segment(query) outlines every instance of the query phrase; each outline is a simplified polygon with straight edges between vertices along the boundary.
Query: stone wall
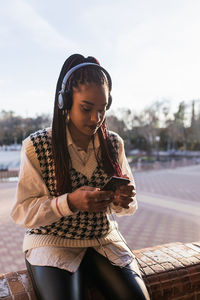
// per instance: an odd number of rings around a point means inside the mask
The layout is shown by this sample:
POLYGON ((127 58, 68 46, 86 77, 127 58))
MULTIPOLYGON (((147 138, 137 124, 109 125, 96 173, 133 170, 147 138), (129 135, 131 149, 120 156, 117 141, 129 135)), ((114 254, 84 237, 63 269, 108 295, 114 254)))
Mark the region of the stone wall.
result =
MULTIPOLYGON (((152 300, 200 300, 200 242, 183 244, 181 243, 172 243, 149 248, 142 249, 134 251, 139 263, 141 271, 152 300)), ((0 275, 0 299, 9 300, 37 300, 34 294, 30 280, 26 270, 13 272, 0 275)), ((87 292, 87 300, 103 300, 104 298, 100 294, 100 292, 91 287, 87 292)))

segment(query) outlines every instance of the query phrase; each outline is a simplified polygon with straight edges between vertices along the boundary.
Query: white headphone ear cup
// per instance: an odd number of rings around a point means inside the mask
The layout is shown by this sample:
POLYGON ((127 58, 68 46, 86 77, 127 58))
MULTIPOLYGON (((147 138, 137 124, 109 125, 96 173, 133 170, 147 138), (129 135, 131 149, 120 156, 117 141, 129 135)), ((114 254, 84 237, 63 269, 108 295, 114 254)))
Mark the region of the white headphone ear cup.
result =
POLYGON ((59 109, 63 109, 64 105, 63 92, 61 92, 63 91, 59 92, 58 99, 58 105, 59 109))

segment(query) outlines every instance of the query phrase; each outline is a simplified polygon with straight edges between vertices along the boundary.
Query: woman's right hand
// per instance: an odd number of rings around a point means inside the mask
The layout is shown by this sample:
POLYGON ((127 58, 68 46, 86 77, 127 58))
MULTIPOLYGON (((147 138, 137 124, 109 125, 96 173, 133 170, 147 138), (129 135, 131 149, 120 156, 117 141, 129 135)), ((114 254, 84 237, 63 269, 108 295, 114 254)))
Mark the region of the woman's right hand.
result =
POLYGON ((113 201, 114 193, 111 191, 102 191, 98 188, 91 187, 87 186, 83 186, 72 192, 67 195, 68 204, 71 211, 74 212, 78 211, 97 212, 106 211, 109 204, 113 201))

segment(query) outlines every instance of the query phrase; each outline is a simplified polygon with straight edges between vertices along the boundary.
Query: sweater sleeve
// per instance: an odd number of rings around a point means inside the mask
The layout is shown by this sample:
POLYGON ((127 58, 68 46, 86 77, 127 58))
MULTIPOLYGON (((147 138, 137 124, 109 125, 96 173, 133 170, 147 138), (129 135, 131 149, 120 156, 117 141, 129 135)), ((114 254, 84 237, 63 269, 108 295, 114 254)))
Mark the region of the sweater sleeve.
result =
MULTIPOLYGON (((136 188, 135 182, 133 176, 128 162, 126 157, 124 147, 124 143, 122 139, 119 135, 117 135, 119 143, 119 157, 118 155, 119 164, 122 170, 122 174, 127 176, 129 179, 131 184, 136 188)), ((129 208, 123 208, 120 206, 116 206, 112 203, 111 202, 110 209, 111 207, 111 212, 117 214, 118 216, 129 215, 134 214, 138 207, 137 202, 136 196, 132 197, 133 201, 129 204, 129 208)))
POLYGON ((38 160, 35 152, 34 147, 29 137, 23 142, 21 154, 21 162, 20 167, 19 178, 13 206, 11 212, 11 217, 16 224, 29 228, 34 228, 51 224, 51 223, 55 222, 63 216, 67 216, 73 214, 69 208, 67 201, 67 194, 62 195, 58 197, 52 197, 49 192, 48 188, 43 180, 38 160))

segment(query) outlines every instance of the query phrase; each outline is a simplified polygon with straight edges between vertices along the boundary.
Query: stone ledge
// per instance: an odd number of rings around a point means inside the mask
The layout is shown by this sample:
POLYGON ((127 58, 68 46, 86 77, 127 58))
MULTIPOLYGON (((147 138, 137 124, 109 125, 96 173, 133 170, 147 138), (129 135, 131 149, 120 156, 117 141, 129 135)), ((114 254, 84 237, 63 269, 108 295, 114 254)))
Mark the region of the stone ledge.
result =
MULTIPOLYGON (((200 300, 200 242, 188 243, 185 244, 177 242, 178 243, 173 243, 161 245, 154 247, 141 249, 133 251, 137 258, 140 266, 140 269, 152 300, 200 300)), ((12 272, 0 275, 0 299, 9 300, 37 300, 35 295, 28 275, 26 270, 21 270, 23 271, 12 272)), ((104 299, 99 292, 91 287, 87 292, 88 300, 102 300, 104 299)))
POLYGON ((184 299, 191 300, 200 300, 200 242, 183 244, 181 243, 174 243, 162 245, 151 248, 140 249, 135 251, 134 252, 138 260, 143 277, 150 294, 152 300, 161 300, 159 299, 174 300, 184 299))

